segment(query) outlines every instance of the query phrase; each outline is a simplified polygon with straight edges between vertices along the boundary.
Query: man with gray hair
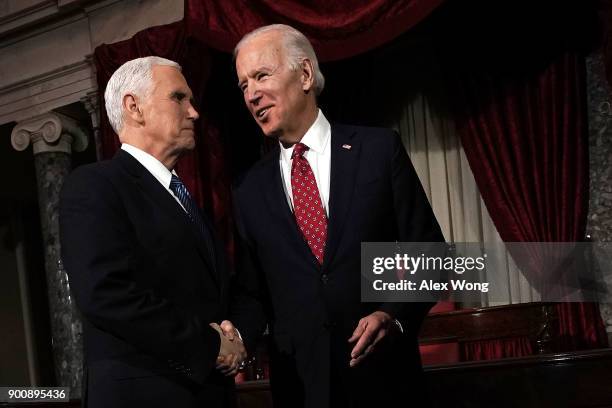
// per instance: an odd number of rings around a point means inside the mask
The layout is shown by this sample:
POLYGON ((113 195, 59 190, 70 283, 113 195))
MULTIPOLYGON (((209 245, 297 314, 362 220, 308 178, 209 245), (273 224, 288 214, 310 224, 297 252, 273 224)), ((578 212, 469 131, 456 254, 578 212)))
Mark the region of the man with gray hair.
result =
MULTIPOLYGON (((270 359, 272 393, 277 407, 297 407, 320 408, 425 406, 424 387, 417 341, 418 329, 431 303, 361 303, 360 251, 362 242, 399 241, 436 242, 444 239, 421 185, 398 135, 387 129, 330 124, 317 105, 317 95, 323 90, 324 82, 315 53, 307 38, 294 28, 284 25, 270 25, 248 33, 236 46, 234 53, 238 83, 248 110, 265 135, 278 140, 277 147, 250 169, 233 191, 241 257, 238 282, 252 295, 251 301, 236 305, 234 320, 248 345, 260 332, 265 323, 269 324, 273 344, 270 359)), ((229 322, 223 322, 222 330, 234 330, 229 322)))
POLYGON ((125 62, 110 78, 104 95, 109 121, 123 145, 113 159, 80 167, 69 176, 61 192, 60 221, 62 256, 76 303, 83 316, 85 367, 83 398, 86 407, 219 407, 234 406, 233 376, 246 356, 241 340, 224 337, 217 323, 227 317, 228 285, 222 245, 216 238, 211 223, 198 207, 173 169, 180 156, 195 147, 194 127, 199 115, 194 107, 192 93, 176 62, 157 57, 145 57, 125 62))

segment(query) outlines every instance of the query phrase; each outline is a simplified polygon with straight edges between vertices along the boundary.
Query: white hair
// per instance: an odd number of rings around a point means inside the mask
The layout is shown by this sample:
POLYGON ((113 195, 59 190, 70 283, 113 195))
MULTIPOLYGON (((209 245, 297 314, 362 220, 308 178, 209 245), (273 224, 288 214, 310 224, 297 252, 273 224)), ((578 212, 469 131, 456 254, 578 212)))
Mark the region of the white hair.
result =
POLYGON ((147 98, 151 89, 152 77, 152 70, 153 66, 170 66, 181 70, 180 65, 173 61, 163 58, 155 56, 150 56, 127 61, 116 70, 108 81, 104 95, 105 103, 108 119, 114 131, 119 134, 123 126, 123 97, 128 93, 133 94, 141 98, 147 98))
POLYGON ((303 59, 308 59, 312 62, 314 70, 314 89, 317 96, 322 92, 325 84, 325 78, 320 70, 317 58, 313 48, 309 40, 298 30, 290 26, 282 24, 274 24, 258 28, 245 35, 239 42, 234 49, 233 55, 235 59, 243 45, 257 36, 261 34, 273 31, 277 31, 281 33, 283 45, 286 52, 288 64, 292 70, 296 70, 300 69, 303 59))

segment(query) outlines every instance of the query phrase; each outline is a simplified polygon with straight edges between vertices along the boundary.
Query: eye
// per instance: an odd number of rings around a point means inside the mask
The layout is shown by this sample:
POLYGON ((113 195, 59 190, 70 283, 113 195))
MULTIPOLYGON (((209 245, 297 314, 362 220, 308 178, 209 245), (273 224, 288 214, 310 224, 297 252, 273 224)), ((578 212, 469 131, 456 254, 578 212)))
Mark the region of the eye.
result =
POLYGON ((180 102, 184 100, 185 99, 187 95, 185 93, 181 92, 173 92, 171 96, 172 96, 172 98, 180 102))
POLYGON ((256 80, 259 81, 267 77, 269 75, 266 73, 261 72, 263 73, 258 73, 256 76, 256 80))

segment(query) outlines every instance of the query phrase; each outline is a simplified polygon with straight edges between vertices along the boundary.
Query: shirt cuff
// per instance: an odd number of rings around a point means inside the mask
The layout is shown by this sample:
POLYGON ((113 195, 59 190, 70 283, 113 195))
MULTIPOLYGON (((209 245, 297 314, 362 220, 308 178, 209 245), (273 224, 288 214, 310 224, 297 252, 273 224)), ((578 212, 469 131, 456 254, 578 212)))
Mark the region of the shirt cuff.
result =
MULTIPOLYGON (((238 337, 242 342, 243 340, 243 339, 239 330, 235 327, 234 328, 235 332, 237 333, 238 337)), ((401 324, 400 327, 401 329, 401 324)), ((402 332, 403 334, 403 329, 402 332)), ((398 323, 399 325, 399 322, 398 323)))
POLYGON ((402 334, 404 333, 403 327, 398 319, 394 319, 394 322, 399 329, 402 334))

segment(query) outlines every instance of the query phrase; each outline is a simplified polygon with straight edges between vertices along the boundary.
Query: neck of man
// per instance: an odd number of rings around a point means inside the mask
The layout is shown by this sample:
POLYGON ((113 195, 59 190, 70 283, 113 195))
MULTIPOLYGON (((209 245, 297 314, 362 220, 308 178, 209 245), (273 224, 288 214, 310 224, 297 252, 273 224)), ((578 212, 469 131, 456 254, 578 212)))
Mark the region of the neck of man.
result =
POLYGON ((155 143, 149 138, 143 135, 138 134, 138 132, 121 132, 119 139, 122 143, 126 143, 135 147, 151 155, 163 164, 170 171, 174 168, 179 157, 179 153, 165 150, 155 143))
POLYGON ((286 148, 300 142, 306 133, 311 127, 317 119, 319 109, 315 102, 312 105, 308 106, 303 116, 299 126, 291 132, 288 132, 279 137, 279 140, 286 148))

